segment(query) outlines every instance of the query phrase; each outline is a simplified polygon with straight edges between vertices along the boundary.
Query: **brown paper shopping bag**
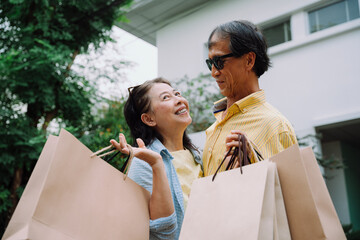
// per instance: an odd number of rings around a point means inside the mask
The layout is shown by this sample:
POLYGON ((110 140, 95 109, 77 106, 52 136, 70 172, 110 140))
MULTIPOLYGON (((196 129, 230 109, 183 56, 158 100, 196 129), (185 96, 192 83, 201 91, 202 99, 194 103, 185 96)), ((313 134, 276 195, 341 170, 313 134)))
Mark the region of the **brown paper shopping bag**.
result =
POLYGON ((148 204, 150 196, 147 191, 128 178, 124 179, 123 174, 98 157, 91 158, 92 152, 65 130, 61 130, 59 137, 50 136, 47 141, 16 209, 3 236, 4 240, 20 239, 53 240, 67 239, 71 240, 128 239, 149 239, 149 215, 148 204))
POLYGON ((275 164, 266 160, 261 162, 242 167, 243 174, 237 169, 219 173, 213 182, 211 176, 195 180, 192 186, 191 192, 180 236, 182 240, 193 239, 259 239, 263 240, 270 239, 290 239, 290 235, 279 181, 275 164))
POLYGON ((309 239, 315 240, 319 239, 340 240, 346 238, 334 207, 315 157, 310 147, 301 149, 296 145, 293 146, 274 156, 269 160, 276 163, 278 171, 288 219, 292 239, 296 240, 309 239))

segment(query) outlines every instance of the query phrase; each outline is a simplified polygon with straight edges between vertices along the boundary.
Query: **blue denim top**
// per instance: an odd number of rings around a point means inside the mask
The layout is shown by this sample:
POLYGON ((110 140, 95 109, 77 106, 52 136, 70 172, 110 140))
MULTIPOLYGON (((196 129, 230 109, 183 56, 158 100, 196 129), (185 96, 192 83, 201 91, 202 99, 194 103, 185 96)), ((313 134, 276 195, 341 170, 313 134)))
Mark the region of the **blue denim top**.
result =
MULTIPOLYGON (((165 168, 169 183, 174 204, 175 211, 172 215, 154 220, 150 220, 150 239, 162 239, 167 240, 174 239, 178 239, 180 232, 184 216, 183 194, 178 177, 172 162, 173 157, 161 142, 157 139, 156 139, 146 147, 160 154, 164 162, 165 168)), ((130 167, 128 176, 138 184, 143 187, 151 193, 152 191, 152 169, 149 164, 142 160, 134 158, 130 167)), ((201 157, 198 152, 190 150, 193 155, 196 162, 202 165, 201 157)))

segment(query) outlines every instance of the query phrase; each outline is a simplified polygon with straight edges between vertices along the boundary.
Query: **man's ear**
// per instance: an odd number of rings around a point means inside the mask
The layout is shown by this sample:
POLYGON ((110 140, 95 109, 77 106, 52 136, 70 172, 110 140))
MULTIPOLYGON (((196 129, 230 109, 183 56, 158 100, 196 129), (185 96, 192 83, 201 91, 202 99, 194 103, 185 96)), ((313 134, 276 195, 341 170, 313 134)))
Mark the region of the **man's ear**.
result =
POLYGON ((141 118, 142 122, 151 127, 152 127, 156 126, 156 122, 153 117, 149 114, 147 113, 143 113, 141 116, 141 118))
POLYGON ((246 56, 246 65, 249 70, 252 70, 254 66, 256 58, 256 54, 253 52, 249 52, 246 56))

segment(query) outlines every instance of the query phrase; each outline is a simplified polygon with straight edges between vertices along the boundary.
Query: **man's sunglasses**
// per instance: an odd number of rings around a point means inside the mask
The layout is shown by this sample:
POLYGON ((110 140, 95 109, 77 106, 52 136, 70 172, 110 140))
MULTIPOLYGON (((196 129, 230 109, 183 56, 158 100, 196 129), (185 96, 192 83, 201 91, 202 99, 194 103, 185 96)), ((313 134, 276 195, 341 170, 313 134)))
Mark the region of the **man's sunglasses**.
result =
POLYGON ((212 58, 206 59, 206 63, 210 71, 212 71, 212 66, 213 64, 216 68, 216 69, 220 70, 224 68, 224 58, 233 57, 234 55, 235 54, 231 53, 229 54, 228 54, 220 56, 216 56, 212 58))

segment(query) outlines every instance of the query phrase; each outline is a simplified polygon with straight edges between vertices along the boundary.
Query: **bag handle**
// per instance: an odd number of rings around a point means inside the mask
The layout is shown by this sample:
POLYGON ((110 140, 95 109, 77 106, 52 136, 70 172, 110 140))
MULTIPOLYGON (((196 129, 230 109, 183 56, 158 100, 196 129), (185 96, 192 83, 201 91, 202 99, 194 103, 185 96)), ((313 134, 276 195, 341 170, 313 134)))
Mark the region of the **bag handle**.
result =
POLYGON ((259 150, 257 145, 252 141, 249 139, 246 140, 249 142, 250 150, 253 152, 251 153, 255 153, 255 159, 256 161, 260 161, 264 160, 263 156, 261 155, 260 150, 259 150))
POLYGON ((221 167, 224 163, 227 157, 231 154, 231 157, 227 166, 226 165, 226 170, 228 170, 232 168, 236 163, 236 158, 239 162, 241 175, 243 173, 242 169, 242 165, 243 166, 251 164, 251 161, 247 152, 247 140, 249 143, 250 151, 251 151, 257 161, 259 161, 263 160, 263 158, 261 154, 253 147, 253 143, 250 141, 248 141, 244 135, 239 134, 238 137, 239 146, 230 148, 221 162, 214 175, 212 179, 213 182, 215 178, 221 167), (241 147, 241 151, 239 150, 241 147))
MULTIPOLYGON (((124 178, 122 179, 126 180, 130 167, 132 160, 134 156, 132 146, 128 144, 127 145, 127 146, 129 150, 129 154, 125 162, 120 170, 124 174, 124 178), (124 172, 126 169, 126 173, 125 174, 124 172)), ((116 148, 111 145, 101 149, 94 153, 90 156, 92 158, 96 156, 101 157, 108 155, 116 151, 116 148), (99 154, 110 149, 110 151, 105 153, 98 155, 99 154)), ((110 157, 107 161, 109 161, 111 160, 121 152, 117 152, 117 153, 110 157)))
POLYGON ((231 157, 226 169, 227 170, 235 164, 235 161, 237 157, 240 164, 240 171, 242 175, 242 163, 245 162, 245 159, 241 159, 241 154, 243 158, 248 158, 246 149, 246 145, 244 144, 243 143, 245 139, 244 139, 243 135, 238 135, 239 146, 234 148, 235 147, 230 148, 229 150, 224 157, 216 171, 212 179, 213 182, 215 178, 221 167, 224 163, 227 157, 231 154, 231 157), (241 146, 241 151, 239 151, 239 150, 241 146), (241 145, 240 147, 240 143, 242 143, 241 145))
POLYGON ((244 166, 250 164, 249 157, 247 152, 246 141, 245 136, 241 135, 238 135, 239 146, 235 148, 231 158, 227 166, 226 165, 226 170, 233 168, 237 161, 236 160, 237 158, 239 162, 240 160, 240 171, 242 175, 242 166, 244 166), (240 142, 241 144, 241 151, 239 151, 240 147, 240 142), (238 158, 235 157, 237 156, 238 158))

